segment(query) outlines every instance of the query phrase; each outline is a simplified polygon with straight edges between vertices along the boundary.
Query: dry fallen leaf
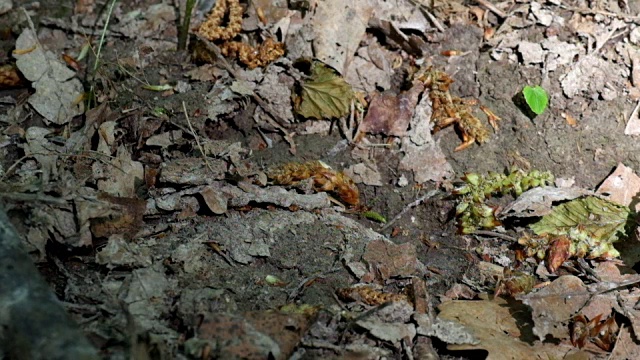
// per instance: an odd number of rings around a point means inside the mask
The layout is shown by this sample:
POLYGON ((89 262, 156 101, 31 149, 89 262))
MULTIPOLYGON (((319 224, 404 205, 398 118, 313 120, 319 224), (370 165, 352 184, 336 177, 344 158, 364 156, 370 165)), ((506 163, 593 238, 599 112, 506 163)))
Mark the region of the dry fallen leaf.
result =
POLYGON ((57 124, 66 124, 73 117, 80 114, 84 111, 83 92, 83 87, 79 79, 75 78, 75 72, 71 70, 51 52, 43 49, 32 30, 27 28, 21 34, 16 41, 16 50, 12 53, 16 61, 16 65, 25 78, 32 82, 32 86, 36 91, 28 100, 29 104, 49 122, 57 124))
POLYGON ((131 155, 125 146, 120 146, 117 151, 117 155, 107 165, 99 162, 94 162, 93 166, 94 178, 99 180, 97 182, 98 189, 114 196, 125 197, 135 197, 136 193, 136 188, 142 184, 144 177, 144 172, 142 163, 132 160, 131 155))
POLYGON ((465 350, 484 349, 490 354, 485 358, 489 360, 508 359, 532 359, 563 358, 567 350, 557 345, 536 343, 532 347, 533 339, 527 339, 526 335, 518 324, 527 323, 527 311, 525 307, 514 308, 501 298, 495 298, 494 300, 470 301, 450 301, 442 304, 438 307, 439 311, 438 319, 452 321, 465 327, 478 339, 477 343, 450 344, 446 347, 450 350, 465 350))
POLYGON ((364 1, 358 2, 345 2, 341 0, 329 0, 316 2, 317 7, 310 21, 314 38, 313 47, 316 58, 334 68, 341 74, 345 74, 366 31, 367 25, 373 11, 373 6, 364 1))
MULTIPOLYGON (((597 189, 596 193, 607 197, 608 200, 612 201, 625 206, 630 206, 633 204, 633 200, 637 198, 637 195, 640 191, 640 177, 630 168, 621 163, 619 163, 613 173, 608 176, 597 189)), ((635 211, 640 211, 640 204, 635 203, 635 211)))
POLYGON ((301 86, 301 96, 293 95, 295 112, 304 117, 315 119, 322 119, 339 118, 349 113, 351 102, 354 98, 354 95, 350 85, 346 83, 343 79, 332 70, 323 64, 316 61, 312 66, 310 79, 304 82, 301 86))
POLYGON ((574 199, 578 197, 593 194, 593 192, 585 189, 573 187, 565 188, 548 187, 537 187, 529 190, 520 195, 517 199, 500 211, 499 219, 503 219, 509 217, 539 217, 549 214, 553 209, 553 203, 563 201, 574 199))
POLYGON ((392 277, 410 277, 419 273, 424 266, 417 258, 416 248, 414 244, 408 243, 398 245, 388 241, 380 240, 375 240, 368 243, 362 258, 369 268, 369 273, 362 277, 361 281, 370 283, 373 279, 386 280, 392 277))
POLYGON ((371 134, 382 134, 390 136, 404 136, 406 133, 413 115, 420 95, 424 89, 424 85, 418 83, 412 87, 409 91, 397 95, 390 93, 379 94, 373 98, 370 104, 366 115, 361 125, 361 131, 371 134))
POLYGON ((558 339, 569 339, 568 320, 590 300, 590 294, 587 288, 579 278, 571 275, 560 276, 548 286, 536 292, 517 297, 517 299, 522 301, 532 309, 532 317, 535 325, 532 332, 542 341, 548 336, 558 339))
POLYGON ((415 108, 413 117, 411 120, 411 129, 407 132, 408 137, 403 138, 401 150, 404 152, 404 156, 401 160, 399 166, 399 170, 409 170, 413 172, 415 183, 422 183, 428 181, 441 181, 453 177, 454 173, 452 166, 448 163, 446 158, 439 145, 433 138, 431 134, 431 121, 432 113, 431 100, 425 95, 419 102, 415 108))

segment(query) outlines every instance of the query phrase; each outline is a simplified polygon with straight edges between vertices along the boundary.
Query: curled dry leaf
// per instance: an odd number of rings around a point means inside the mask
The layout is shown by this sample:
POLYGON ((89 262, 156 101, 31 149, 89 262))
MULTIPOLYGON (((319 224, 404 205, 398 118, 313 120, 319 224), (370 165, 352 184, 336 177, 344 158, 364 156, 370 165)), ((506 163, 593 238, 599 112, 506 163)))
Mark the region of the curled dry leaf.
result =
POLYGON ((602 314, 597 315, 590 322, 583 314, 579 314, 574 317, 570 328, 571 342, 575 347, 582 348, 587 345, 588 342, 592 342, 603 350, 608 351, 612 349, 618 333, 619 327, 613 315, 601 322, 602 314))
POLYGON ((566 236, 560 236, 552 240, 549 246, 546 258, 547 268, 550 273, 554 273, 571 255, 570 249, 571 247, 571 240, 566 236))

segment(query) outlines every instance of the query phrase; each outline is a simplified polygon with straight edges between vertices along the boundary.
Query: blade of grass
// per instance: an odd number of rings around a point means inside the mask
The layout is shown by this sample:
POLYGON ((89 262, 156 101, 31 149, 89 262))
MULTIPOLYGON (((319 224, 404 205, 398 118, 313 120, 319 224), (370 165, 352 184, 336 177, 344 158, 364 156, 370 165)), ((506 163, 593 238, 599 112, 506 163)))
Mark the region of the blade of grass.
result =
POLYGON ((195 4, 197 0, 187 0, 186 5, 183 22, 179 29, 178 46, 178 51, 185 50, 187 42, 192 11, 195 4))
POLYGON ((104 43, 106 34, 111 17, 117 0, 112 0, 109 6, 106 19, 105 22, 96 53, 96 59, 94 65, 94 73, 96 72, 99 64, 101 52, 102 47, 104 43))

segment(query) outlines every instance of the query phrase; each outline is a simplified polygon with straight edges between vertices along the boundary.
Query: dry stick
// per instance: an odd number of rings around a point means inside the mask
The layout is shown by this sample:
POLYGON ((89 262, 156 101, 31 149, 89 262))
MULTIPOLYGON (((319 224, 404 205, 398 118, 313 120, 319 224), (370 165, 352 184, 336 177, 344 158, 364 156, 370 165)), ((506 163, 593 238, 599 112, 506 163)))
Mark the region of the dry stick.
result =
POLYGON ((421 11, 425 14, 436 28, 441 32, 445 32, 444 28, 437 19, 429 10, 426 6, 417 0, 410 0, 414 5, 415 6, 419 7, 421 11))
POLYGON ((209 170, 213 173, 214 173, 214 171, 208 161, 208 159, 203 149, 199 140, 199 136, 196 133, 190 121, 186 107, 185 103, 186 102, 182 101, 182 105, 184 113, 186 119, 191 132, 192 136, 194 136, 197 146, 209 170))
POLYGON ((638 112, 640 109, 640 100, 639 100, 634 109, 629 117, 628 122, 626 123, 628 123, 637 116, 638 112))
POLYGON ((486 7, 487 9, 491 11, 499 17, 502 18, 506 18, 507 14, 502 11, 495 6, 493 4, 486 0, 475 0, 476 2, 482 6, 486 7))
POLYGON ((24 249, 20 238, 3 209, 0 209, 0 310, 0 327, 2 331, 0 338, 0 354, 7 355, 7 359, 99 359, 95 350, 67 314, 64 308, 41 276, 24 249))
POLYGON ((505 240, 513 242, 517 242, 518 240, 517 238, 504 234, 492 231, 484 230, 476 230, 470 235, 476 235, 485 236, 496 237, 505 240))
POLYGON ((594 15, 598 14, 608 16, 624 19, 628 21, 635 21, 640 19, 640 16, 636 16, 623 14, 612 12, 588 8, 584 8, 568 6, 560 3, 559 7, 566 10, 577 12, 583 15, 594 15))
MULTIPOLYGON (((624 323, 622 323, 616 335, 616 337, 613 343, 617 346, 618 342, 619 339, 624 329, 624 323)), ((614 347, 611 352, 607 358, 607 360, 609 360, 613 359, 614 351, 612 351, 616 348, 614 347)))
POLYGON ((421 204, 428 199, 433 197, 440 193, 440 190, 435 189, 430 191, 426 194, 413 202, 405 206, 405 208, 391 220, 386 224, 380 228, 380 231, 383 231, 387 229, 397 221, 407 212, 411 209, 421 204))
POLYGON ((51 196, 45 194, 37 193, 24 193, 4 192, 0 192, 0 199, 6 199, 11 201, 24 202, 44 203, 48 203, 63 206, 68 204, 67 200, 63 198, 51 196))

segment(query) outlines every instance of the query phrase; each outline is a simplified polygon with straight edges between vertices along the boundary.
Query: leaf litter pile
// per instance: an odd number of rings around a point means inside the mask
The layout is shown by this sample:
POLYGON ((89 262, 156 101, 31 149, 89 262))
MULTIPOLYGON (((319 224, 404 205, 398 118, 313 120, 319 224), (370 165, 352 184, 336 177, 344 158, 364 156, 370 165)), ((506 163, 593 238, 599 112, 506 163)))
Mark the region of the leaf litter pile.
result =
POLYGON ((244 1, 150 1, 134 2, 75 0, 72 7, 52 12, 57 2, 0 2, 2 43, 0 135, 0 255, 4 265, 0 277, 0 358, 271 359, 431 359, 444 358, 533 359, 640 359, 639 192, 637 141, 640 101, 640 6, 630 1, 440 1, 388 0, 244 1))

